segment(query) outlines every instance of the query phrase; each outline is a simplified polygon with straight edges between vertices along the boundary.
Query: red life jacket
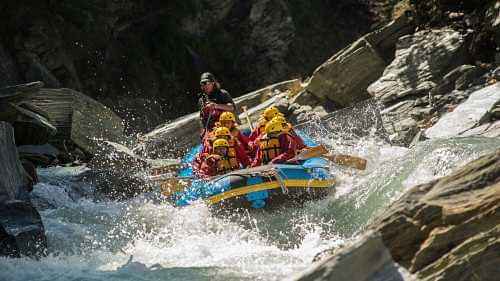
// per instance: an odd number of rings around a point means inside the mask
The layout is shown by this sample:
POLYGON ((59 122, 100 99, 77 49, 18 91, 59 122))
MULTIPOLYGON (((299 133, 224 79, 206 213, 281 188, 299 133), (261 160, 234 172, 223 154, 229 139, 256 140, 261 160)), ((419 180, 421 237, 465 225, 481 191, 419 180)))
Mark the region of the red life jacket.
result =
POLYGON ((262 153, 262 164, 267 164, 272 161, 275 157, 279 156, 282 152, 283 151, 280 145, 280 142, 279 137, 273 137, 269 138, 267 135, 260 139, 259 143, 260 149, 262 153))
POLYGON ((216 161, 216 170, 218 175, 224 174, 231 171, 238 170, 240 167, 238 162, 236 158, 234 157, 229 156, 227 157, 223 157, 217 160, 216 161))
POLYGON ((210 131, 215 127, 215 123, 218 122, 220 115, 225 111, 218 109, 209 109, 205 106, 202 110, 201 112, 202 116, 202 122, 204 122, 203 126, 206 127, 203 129, 210 131))

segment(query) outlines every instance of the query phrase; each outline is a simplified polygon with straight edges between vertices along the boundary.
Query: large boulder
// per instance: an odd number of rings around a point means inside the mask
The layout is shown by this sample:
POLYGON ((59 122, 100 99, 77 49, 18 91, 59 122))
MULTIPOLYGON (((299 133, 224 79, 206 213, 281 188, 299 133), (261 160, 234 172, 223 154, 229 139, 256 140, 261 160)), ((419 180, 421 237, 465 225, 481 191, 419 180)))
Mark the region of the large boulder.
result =
POLYGON ((27 176, 19 159, 14 141, 14 132, 12 126, 5 122, 0 122, 0 255, 16 257, 25 256, 36 256, 43 255, 47 245, 42 222, 40 216, 29 200, 28 192, 29 182, 27 176))
POLYGON ((415 280, 497 280, 500 273, 500 205, 500 149, 468 164, 450 175, 410 189, 367 228, 366 236, 360 241, 335 252, 334 256, 328 257, 303 275, 299 280, 413 280, 393 267, 403 267, 406 272, 410 272, 415 280), (367 262, 368 257, 372 262, 367 262))
POLYGON ((343 107, 370 97, 366 91, 367 87, 378 78, 379 78, 392 55, 391 55, 398 38, 411 32, 412 28, 412 23, 410 19, 403 15, 386 26, 364 36, 349 46, 337 53, 315 70, 309 83, 305 90, 323 100, 330 100, 343 107))
POLYGON ((16 146, 15 147, 14 132, 12 126, 5 122, 0 121, 0 165, 0 203, 17 198, 26 197, 26 190, 25 188, 28 183, 22 165, 18 158, 18 154, 16 146))
POLYGON ((57 157, 61 154, 59 150, 53 146, 49 144, 44 144, 42 145, 26 145, 18 146, 18 151, 21 158, 28 160, 38 166, 47 166, 54 163, 59 158, 57 157))
POLYGON ((115 114, 112 110, 93 99, 81 93, 68 89, 64 89, 75 97, 73 108, 71 135, 71 139, 75 144, 86 152, 95 155, 99 150, 99 145, 100 141, 104 140, 116 142, 124 142, 125 138, 124 133, 124 127, 122 119, 115 114))
POLYGON ((52 123, 57 128, 58 132, 51 140, 52 144, 58 145, 69 140, 88 154, 95 155, 99 150, 99 143, 104 140, 107 140, 119 143, 125 141, 123 121, 113 111, 102 104, 79 92, 69 89, 49 89, 43 88, 38 91, 30 95, 24 100, 47 112, 52 123))
POLYGON ((467 59, 466 53, 465 40, 463 36, 459 32, 448 29, 442 29, 438 30, 423 30, 411 35, 404 36, 398 41, 395 57, 391 64, 384 70, 382 77, 368 87, 369 94, 385 103, 392 102, 407 96, 428 94, 431 89, 434 88, 441 78, 450 70, 465 63, 467 59))
POLYGON ((397 264, 393 259, 390 252, 385 246, 382 238, 379 233, 370 232, 366 234, 360 239, 345 247, 336 251, 333 251, 334 255, 328 258, 317 266, 312 268, 305 272, 296 280, 305 281, 309 281, 313 280, 317 281, 324 280, 347 281, 411 281, 415 280, 411 276, 406 269, 397 264))
POLYGON ((39 257, 45 255, 47 244, 47 240, 45 236, 44 227, 41 218, 39 214, 30 201, 20 200, 10 200, 0 204, 0 256, 17 257, 29 256, 30 257, 39 257))
POLYGON ((500 102, 500 83, 495 83, 495 84, 484 88, 473 93, 469 97, 466 101, 456 107, 453 111, 446 114, 434 125, 425 131, 426 138, 444 138, 458 136, 479 125, 480 125, 486 121, 489 114, 500 102))
POLYGON ((56 134, 57 130, 45 117, 25 108, 12 103, 4 103, 0 105, 0 120, 9 122, 13 125, 15 133, 15 137, 17 145, 37 145, 46 143, 52 136, 56 134))
POLYGON ((27 96, 34 93, 38 92, 44 85, 44 83, 39 81, 35 81, 37 82, 32 82, 23 84, 11 85, 0 88, 0 100, 3 102, 12 102, 17 103, 23 100, 27 96))

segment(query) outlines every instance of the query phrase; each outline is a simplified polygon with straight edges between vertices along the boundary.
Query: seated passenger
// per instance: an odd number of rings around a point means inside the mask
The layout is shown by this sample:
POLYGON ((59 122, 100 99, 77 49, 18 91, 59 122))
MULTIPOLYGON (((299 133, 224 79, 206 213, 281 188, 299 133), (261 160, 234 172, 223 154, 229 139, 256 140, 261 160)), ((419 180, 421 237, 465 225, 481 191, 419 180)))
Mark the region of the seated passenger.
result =
POLYGON ((289 135, 281 122, 271 121, 265 126, 265 134, 258 139, 258 143, 259 145, 256 152, 256 156, 252 164, 253 167, 270 163, 272 164, 285 163, 296 156, 297 149, 297 145, 293 137, 289 135))
POLYGON ((225 127, 218 127, 213 131, 213 135, 215 139, 224 139, 228 141, 229 145, 229 156, 237 158, 238 162, 242 164, 244 168, 251 164, 249 158, 243 145, 236 140, 232 135, 229 129, 225 127))
POLYGON ((272 121, 274 120, 278 122, 282 123, 283 127, 284 127, 286 132, 292 137, 293 137, 297 145, 297 149, 299 150, 303 150, 301 149, 306 148, 306 146, 303 140, 295 131, 292 125, 289 123, 287 121, 283 116, 277 116, 273 118, 272 121))
POLYGON ((214 139, 214 133, 215 132, 212 131, 205 133, 202 139, 202 149, 196 156, 191 164, 192 168, 195 173, 195 174, 199 174, 200 169, 202 164, 205 159, 212 151, 212 143, 214 139))
POLYGON ((257 139, 262 135, 265 133, 265 127, 268 122, 273 118, 277 116, 283 116, 283 114, 274 106, 272 106, 268 108, 262 113, 258 123, 257 127, 253 130, 248 138, 248 147, 249 145, 251 151, 255 151, 257 147, 257 139))
POLYGON ((229 129, 232 135, 236 139, 242 144, 246 151, 247 149, 248 151, 248 137, 242 134, 238 128, 236 123, 236 119, 234 114, 231 112, 224 112, 220 115, 218 125, 222 127, 225 127, 229 129))
POLYGON ((241 163, 239 163, 236 157, 232 157, 229 155, 230 145, 228 141, 224 139, 216 139, 213 143, 213 152, 209 155, 206 158, 201 165, 200 172, 199 174, 204 178, 207 178, 215 176, 224 174, 231 171, 241 169, 241 163))

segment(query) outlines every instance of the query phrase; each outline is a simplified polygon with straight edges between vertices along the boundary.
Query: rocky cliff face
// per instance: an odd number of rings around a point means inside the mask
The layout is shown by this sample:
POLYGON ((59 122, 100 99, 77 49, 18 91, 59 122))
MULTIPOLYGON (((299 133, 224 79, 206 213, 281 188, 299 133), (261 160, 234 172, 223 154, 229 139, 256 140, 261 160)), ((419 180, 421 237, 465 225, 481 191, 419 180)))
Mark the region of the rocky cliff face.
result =
POLYGON ((299 280, 380 280, 497 280, 499 271, 498 262, 500 258, 499 224, 500 220, 499 213, 500 149, 493 153, 470 163, 449 176, 412 188, 401 198, 392 204, 368 229, 365 235, 356 242, 336 252, 300 278, 299 280))
POLYGON ((226 0, 154 1, 91 1, 43 1, 7 2, 0 4, 2 28, 0 50, 0 87, 26 81, 43 81, 47 87, 66 87, 81 91, 109 106, 132 123, 150 129, 161 121, 194 111, 199 73, 209 70, 217 74, 228 89, 236 96, 255 88, 292 77, 304 76, 328 56, 368 31, 373 23, 381 17, 374 14, 376 1, 271 1, 267 0, 245 1, 226 0))
POLYGON ((47 242, 44 231, 44 227, 39 214, 32 204, 29 197, 28 192, 32 188, 27 178, 26 173, 21 164, 15 144, 14 139, 14 130, 12 126, 6 122, 0 121, 0 176, 0 217, 0 256, 9 256, 13 257, 28 256, 39 256, 44 255, 47 246, 47 242))

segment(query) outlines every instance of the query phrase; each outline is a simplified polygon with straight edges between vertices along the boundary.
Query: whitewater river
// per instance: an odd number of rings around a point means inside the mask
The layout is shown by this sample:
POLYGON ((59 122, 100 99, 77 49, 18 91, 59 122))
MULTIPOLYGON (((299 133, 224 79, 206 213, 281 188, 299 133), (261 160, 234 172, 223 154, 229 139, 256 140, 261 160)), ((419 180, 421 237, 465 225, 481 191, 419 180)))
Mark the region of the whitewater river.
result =
POLYGON ((35 188, 33 195, 38 203, 47 206, 41 212, 49 244, 49 255, 39 260, 0 258, 0 280, 238 280, 279 280, 295 276, 308 267, 316 254, 326 249, 341 245, 361 231, 372 218, 407 188, 447 174, 471 160, 500 146, 500 140, 477 138, 468 138, 425 142, 412 149, 391 146, 372 140, 360 140, 358 144, 350 149, 369 159, 368 171, 360 172, 333 167, 332 171, 340 182, 335 191, 323 200, 308 203, 301 209, 286 209, 273 212, 259 211, 226 217, 214 217, 203 204, 176 209, 153 193, 147 194, 122 202, 97 201, 90 198, 81 197, 82 190, 91 188, 75 181, 75 177, 85 169, 81 167, 71 168, 57 167, 39 170, 41 181, 35 188))

